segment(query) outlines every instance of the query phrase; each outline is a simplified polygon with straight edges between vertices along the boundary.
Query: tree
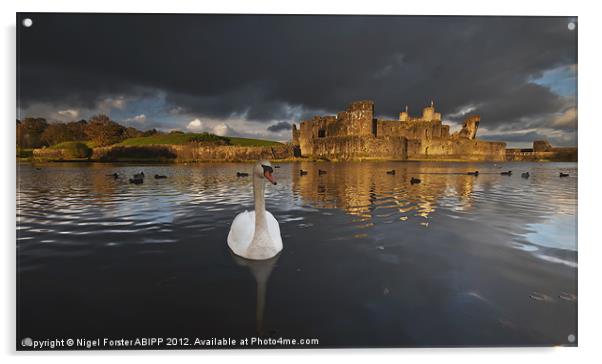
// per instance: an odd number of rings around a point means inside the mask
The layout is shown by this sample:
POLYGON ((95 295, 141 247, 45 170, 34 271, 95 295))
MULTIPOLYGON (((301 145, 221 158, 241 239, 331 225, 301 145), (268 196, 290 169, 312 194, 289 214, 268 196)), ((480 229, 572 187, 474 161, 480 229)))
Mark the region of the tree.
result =
POLYGON ((86 120, 79 120, 81 121, 71 122, 67 123, 66 125, 69 131, 72 135, 74 140, 78 141, 83 140, 88 140, 88 137, 85 132, 85 127, 86 129, 87 124, 86 120))
POLYGON ((141 136, 147 137, 145 136, 151 136, 159 134, 162 134, 154 128, 150 130, 148 130, 143 132, 141 136))
POLYGON ((45 119, 41 118, 33 118, 29 117, 22 120, 17 127, 17 146, 21 148, 37 148, 43 145, 42 137, 43 131, 47 128, 48 124, 45 119))
POLYGON ((143 133, 139 130, 133 127, 128 127, 124 130, 123 137, 125 139, 130 138, 134 138, 142 136, 143 133))
POLYGON ((94 116, 90 119, 85 128, 85 132, 89 139, 94 142, 98 146, 105 146, 117 143, 123 139, 123 135, 125 128, 117 123, 112 121, 107 115, 101 114, 94 116))
POLYGON ((42 134, 41 137, 42 142, 47 145, 54 145, 62 142, 69 141, 73 141, 77 140, 73 134, 69 129, 66 124, 62 123, 52 123, 54 124, 49 124, 42 134))

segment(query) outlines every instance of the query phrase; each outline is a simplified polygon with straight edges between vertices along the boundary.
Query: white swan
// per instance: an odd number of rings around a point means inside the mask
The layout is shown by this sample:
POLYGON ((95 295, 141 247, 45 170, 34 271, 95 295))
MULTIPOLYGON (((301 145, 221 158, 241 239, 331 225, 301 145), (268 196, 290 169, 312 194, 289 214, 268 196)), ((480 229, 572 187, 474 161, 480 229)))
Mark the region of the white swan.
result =
POLYGON ((278 222, 271 213, 265 210, 264 188, 265 180, 275 185, 276 182, 272 174, 273 170, 270 161, 262 160, 256 164, 253 170, 253 179, 255 210, 250 212, 245 211, 237 215, 233 221, 227 239, 228 246, 235 254, 246 259, 259 260, 269 259, 275 256, 282 250, 283 246, 278 222))

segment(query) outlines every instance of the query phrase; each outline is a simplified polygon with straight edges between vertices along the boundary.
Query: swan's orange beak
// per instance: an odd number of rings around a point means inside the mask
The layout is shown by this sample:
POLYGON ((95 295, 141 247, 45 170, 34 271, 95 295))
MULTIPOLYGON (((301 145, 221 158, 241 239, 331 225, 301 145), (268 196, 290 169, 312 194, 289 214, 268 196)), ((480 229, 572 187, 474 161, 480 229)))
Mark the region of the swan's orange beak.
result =
POLYGON ((264 176, 268 181, 274 185, 278 184, 277 183, 274 178, 272 174, 272 171, 268 170, 265 170, 264 172, 264 176))

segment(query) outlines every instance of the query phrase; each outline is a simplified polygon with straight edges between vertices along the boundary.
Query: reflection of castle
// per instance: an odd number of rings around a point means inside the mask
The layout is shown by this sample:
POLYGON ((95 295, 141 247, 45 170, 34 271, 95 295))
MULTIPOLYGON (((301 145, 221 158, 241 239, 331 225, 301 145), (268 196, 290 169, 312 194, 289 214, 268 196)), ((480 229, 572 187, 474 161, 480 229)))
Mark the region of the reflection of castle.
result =
POLYGON ((388 215, 393 220, 404 220, 411 216, 420 216, 427 219, 435 211, 440 203, 453 205, 455 210, 467 210, 473 208, 473 199, 472 194, 475 181, 474 176, 453 174, 456 169, 439 166, 420 165, 417 170, 415 165, 396 165, 397 177, 389 176, 384 172, 394 166, 389 164, 359 163, 336 163, 330 165, 327 174, 320 176, 317 172, 318 167, 308 161, 299 165, 300 169, 309 170, 309 174, 301 176, 294 172, 292 180, 293 189, 307 202, 322 208, 339 208, 351 215, 357 216, 361 221, 372 221, 376 215, 388 215), (410 184, 411 175, 419 175, 423 182, 414 186, 410 184))
POLYGON ((461 131, 450 135, 449 126, 442 123, 441 114, 435 111, 434 103, 424 108, 421 117, 413 117, 409 115, 407 106, 399 116, 399 120, 375 119, 374 114, 374 103, 370 101, 357 101, 349 105, 346 111, 340 112, 335 116, 318 116, 300 123, 299 129, 293 124, 293 143, 299 145, 303 156, 332 159, 382 158, 393 159, 457 159, 480 160, 505 160, 505 142, 488 142, 475 139, 480 118, 477 114, 466 119, 461 131))

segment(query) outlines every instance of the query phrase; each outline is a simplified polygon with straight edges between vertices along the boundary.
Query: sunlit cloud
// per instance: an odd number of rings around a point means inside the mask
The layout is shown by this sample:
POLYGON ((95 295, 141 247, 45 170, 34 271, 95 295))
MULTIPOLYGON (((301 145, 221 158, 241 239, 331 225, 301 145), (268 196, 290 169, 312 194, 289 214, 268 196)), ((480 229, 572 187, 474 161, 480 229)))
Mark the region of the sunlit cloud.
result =
POLYGON ((115 97, 109 97, 105 98, 98 102, 98 106, 96 107, 102 111, 107 112, 113 109, 117 109, 121 110, 125 108, 127 104, 127 101, 124 96, 117 96, 115 97))
POLYGON ((146 115, 144 114, 140 114, 135 116, 134 116, 130 118, 125 119, 124 121, 129 122, 137 122, 142 123, 146 121, 146 115))
POLYGON ((560 127, 577 128, 577 110, 575 107, 571 107, 559 115, 554 118, 552 122, 552 126, 556 127, 560 127))
POLYGON ((219 136, 225 136, 228 134, 229 128, 225 123, 220 123, 222 124, 215 125, 213 128, 213 133, 219 136))
POLYGON ((186 128, 187 129, 194 132, 199 132, 203 130, 203 122, 199 119, 197 118, 189 122, 186 128))
POLYGON ((60 110, 56 113, 61 116, 70 118, 74 119, 78 117, 80 113, 79 114, 79 110, 73 109, 68 109, 64 110, 60 110))

